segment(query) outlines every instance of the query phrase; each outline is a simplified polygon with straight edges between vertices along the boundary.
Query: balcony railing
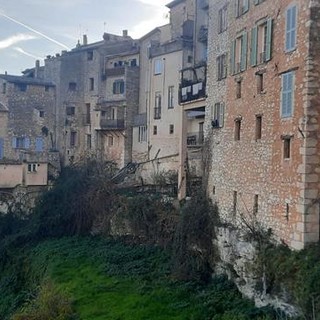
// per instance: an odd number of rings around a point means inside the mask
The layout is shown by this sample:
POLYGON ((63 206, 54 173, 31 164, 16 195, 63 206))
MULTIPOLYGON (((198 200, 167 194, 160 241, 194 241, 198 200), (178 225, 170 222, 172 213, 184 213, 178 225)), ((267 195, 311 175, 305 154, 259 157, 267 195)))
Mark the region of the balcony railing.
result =
POLYGON ((203 132, 199 131, 201 132, 188 132, 187 139, 187 146, 202 146, 203 144, 204 137, 203 132))
POLYGON ((108 119, 101 119, 100 122, 100 128, 106 130, 121 130, 125 129, 124 120, 122 119, 116 119, 112 120, 108 119))
POLYGON ((206 82, 204 81, 197 81, 193 82, 183 82, 180 88, 180 103, 184 103, 189 102, 200 99, 206 97, 206 82))
POLYGON ((187 146, 202 146, 204 141, 204 133, 202 132, 192 132, 187 134, 187 146))

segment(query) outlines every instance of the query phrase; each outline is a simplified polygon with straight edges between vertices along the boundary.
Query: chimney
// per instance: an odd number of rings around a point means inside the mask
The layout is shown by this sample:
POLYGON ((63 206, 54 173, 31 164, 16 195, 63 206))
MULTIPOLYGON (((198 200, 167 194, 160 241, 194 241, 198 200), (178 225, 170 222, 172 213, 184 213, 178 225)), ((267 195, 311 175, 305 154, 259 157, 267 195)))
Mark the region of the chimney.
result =
POLYGON ((128 37, 128 30, 123 30, 123 37, 128 37))
POLYGON ((87 45, 88 43, 88 39, 86 34, 84 34, 83 37, 83 45, 87 45))
POLYGON ((39 76, 40 62, 41 61, 37 60, 36 59, 35 66, 34 78, 38 78, 39 76))

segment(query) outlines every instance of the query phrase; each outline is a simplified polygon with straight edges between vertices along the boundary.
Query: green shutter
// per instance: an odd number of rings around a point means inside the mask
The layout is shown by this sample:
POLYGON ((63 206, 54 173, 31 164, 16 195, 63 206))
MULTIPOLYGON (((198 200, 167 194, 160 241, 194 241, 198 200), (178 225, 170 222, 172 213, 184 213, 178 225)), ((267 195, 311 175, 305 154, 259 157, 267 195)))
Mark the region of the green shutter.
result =
POLYGON ((236 44, 236 40, 235 40, 233 41, 232 41, 230 53, 230 73, 231 75, 235 74, 235 56, 236 44))
POLYGON ((273 21, 270 17, 267 22, 267 30, 266 47, 266 61, 270 61, 272 56, 272 43, 273 21))
POLYGON ((242 71, 246 70, 247 64, 247 32, 244 32, 242 36, 241 56, 241 61, 240 70, 242 71))
POLYGON ((251 36, 251 51, 250 62, 251 66, 256 66, 257 64, 257 43, 258 29, 256 25, 253 29, 252 27, 251 36))

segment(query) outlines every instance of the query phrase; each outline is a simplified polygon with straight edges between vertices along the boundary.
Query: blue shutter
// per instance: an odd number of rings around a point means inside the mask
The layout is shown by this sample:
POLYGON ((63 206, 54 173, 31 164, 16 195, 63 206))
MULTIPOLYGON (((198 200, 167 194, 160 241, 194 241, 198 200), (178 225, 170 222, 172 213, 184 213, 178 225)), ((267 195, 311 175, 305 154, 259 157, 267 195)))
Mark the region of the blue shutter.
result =
POLYGON ((0 138, 0 160, 3 159, 4 155, 4 139, 2 138, 0 138))
POLYGON ((296 45, 296 38, 297 18, 297 7, 295 6, 291 6, 293 7, 288 8, 286 12, 286 36, 285 47, 286 51, 289 51, 295 49, 296 45))
POLYGON ((24 142, 24 147, 25 149, 29 149, 30 147, 30 138, 29 137, 25 137, 24 142))
POLYGON ((252 30, 251 33, 251 51, 250 62, 251 66, 256 66, 257 62, 257 53, 258 45, 257 47, 258 33, 258 29, 256 25, 252 30))
POLYGON ((272 19, 268 19, 267 23, 267 27, 266 44, 266 55, 265 59, 266 61, 270 61, 272 56, 271 54, 272 52, 272 31, 273 21, 272 19))
POLYGON ((43 139, 42 137, 38 137, 37 139, 36 137, 36 152, 42 152, 43 150, 43 139))
POLYGON ((12 148, 17 148, 17 139, 18 138, 14 137, 12 139, 12 148))
POLYGON ((293 104, 294 84, 294 74, 293 72, 289 72, 282 75, 282 91, 281 112, 281 116, 284 117, 291 117, 293 113, 293 104))
POLYGON ((240 70, 242 71, 246 70, 247 66, 247 32, 244 32, 242 36, 241 49, 241 61, 240 70))

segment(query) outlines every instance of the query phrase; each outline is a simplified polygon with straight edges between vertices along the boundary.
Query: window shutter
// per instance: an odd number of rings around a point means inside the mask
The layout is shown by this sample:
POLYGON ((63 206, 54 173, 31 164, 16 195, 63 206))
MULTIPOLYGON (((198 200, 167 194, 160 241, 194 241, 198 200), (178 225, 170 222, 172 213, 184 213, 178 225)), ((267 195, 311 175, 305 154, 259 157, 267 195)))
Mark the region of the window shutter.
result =
POLYGON ((37 137, 39 138, 36 138, 36 152, 42 152, 43 150, 43 139, 41 137, 37 137))
POLYGON ((249 0, 243 0, 243 6, 242 13, 244 13, 248 11, 249 9, 249 0))
POLYGON ((31 148, 30 147, 30 138, 29 137, 25 137, 24 142, 25 140, 24 147, 27 149, 31 148))
POLYGON ((294 49, 296 46, 296 32, 297 24, 296 20, 297 16, 297 11, 296 13, 297 7, 295 6, 294 5, 291 9, 291 26, 290 39, 290 43, 291 47, 289 48, 294 49))
POLYGON ((123 94, 124 92, 124 81, 121 81, 120 84, 120 93, 123 94))
POLYGON ((0 138, 0 160, 3 159, 4 155, 4 139, 2 138, 0 138))
POLYGON ((244 32, 242 36, 241 56, 241 67, 240 65, 241 71, 244 71, 246 69, 247 65, 247 32, 244 32))
POLYGON ((239 9, 239 1, 241 0, 235 0, 235 17, 239 17, 240 14, 239 9))
POLYGON ((12 148, 17 148, 17 139, 18 138, 14 137, 12 139, 12 148))
POLYGON ((295 35, 295 31, 291 30, 295 28, 296 22, 296 15, 295 17, 296 11, 296 7, 295 6, 288 9, 287 8, 286 17, 286 34, 285 49, 288 51, 294 48, 294 42, 291 41, 294 40, 292 33, 293 34, 295 35))
POLYGON ((270 61, 271 60, 272 52, 272 35, 273 21, 272 19, 268 19, 267 24, 267 29, 266 46, 266 61, 270 61))
POLYGON ((236 40, 235 40, 233 41, 232 41, 230 53, 230 74, 233 75, 235 74, 235 56, 236 44, 236 40))
POLYGON ((113 82, 113 94, 116 94, 116 82, 113 82))
POLYGON ((291 73, 288 73, 288 77, 287 81, 288 83, 287 100, 287 112, 288 116, 292 116, 293 106, 293 72, 289 72, 291 73))
POLYGON ((225 105, 224 103, 220 103, 220 112, 219 123, 219 127, 223 127, 224 125, 224 115, 225 105))
POLYGON ((258 29, 256 25, 252 30, 251 33, 251 51, 250 62, 251 66, 256 66, 257 62, 257 43, 258 29))

